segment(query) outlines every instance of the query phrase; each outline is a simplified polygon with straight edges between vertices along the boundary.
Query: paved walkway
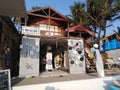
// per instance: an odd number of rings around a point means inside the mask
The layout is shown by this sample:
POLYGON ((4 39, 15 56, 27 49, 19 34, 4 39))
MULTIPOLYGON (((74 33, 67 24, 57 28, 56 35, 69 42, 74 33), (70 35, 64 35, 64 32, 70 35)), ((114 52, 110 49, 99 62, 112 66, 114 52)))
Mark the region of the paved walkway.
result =
MULTIPOLYGON (((38 85, 39 89, 40 88, 40 86, 44 84, 44 85, 48 85, 54 83, 54 85, 59 85, 58 83, 62 83, 64 82, 66 83, 64 84, 69 83, 69 85, 71 85, 70 82, 79 83, 81 83, 81 81, 85 83, 89 83, 94 86, 93 83, 94 80, 94 84, 99 83, 103 86, 105 81, 108 85, 109 84, 113 81, 111 80, 112 76, 116 75, 116 72, 114 75, 114 73, 110 75, 109 73, 112 73, 109 71, 105 71, 106 75, 106 77, 102 79, 97 77, 97 73, 91 73, 87 74, 85 73, 81 74, 83 73, 79 74, 70 74, 66 72, 62 71, 53 71, 51 72, 44 72, 40 74, 41 75, 37 77, 21 78, 16 78, 12 79, 12 86, 14 89, 12 90, 21 90, 19 89, 18 88, 18 87, 29 86, 38 85), (106 79, 110 79, 109 82, 107 81, 106 80, 106 79), (96 81, 98 80, 99 82, 96 81)), ((67 89, 55 89, 57 87, 55 86, 54 87, 54 89, 47 89, 44 88, 48 88, 45 86, 43 87, 44 89, 40 89, 41 90, 69 90, 67 89)), ((110 90, 108 89, 100 89, 103 90, 110 90)), ((93 90, 99 90, 97 89, 90 89, 93 90)), ((35 90, 40 90, 38 89, 32 89, 35 90)), ((77 89, 80 90, 85 90, 83 89, 77 89)), ((25 89, 23 90, 28 90, 29 89, 25 89)), ((118 73, 120 73, 119 70, 118 73)), ((90 87, 90 85, 87 86, 90 87)), ((98 86, 100 86, 99 84, 98 86)), ((60 86, 58 87, 60 88, 60 86)), ((50 88, 52 88, 51 86, 50 88)), ((66 88, 68 88, 67 86, 66 88)), ((20 89, 22 90, 24 89, 20 89)), ((32 90, 31 88, 30 90, 32 90)), ((72 90, 71 88, 70 90, 72 90)))
MULTIPOLYGON (((97 78, 87 79, 73 80, 69 81, 55 82, 47 83, 49 82, 45 83, 41 83, 40 85, 40 83, 29 85, 15 86, 11 89, 14 90, 110 90, 110 85, 112 85, 112 77, 107 77, 103 78, 97 78)), ((37 80, 31 79, 30 81, 28 80, 27 84, 29 82, 31 81, 31 83, 35 82, 37 80)))
POLYGON ((97 73, 85 74, 87 73, 79 74, 70 74, 66 72, 60 71, 56 71, 54 72, 45 72, 40 75, 41 76, 36 77, 22 78, 16 78, 12 79, 12 86, 17 86, 28 85, 39 84, 46 83, 57 82, 68 81, 77 80, 88 79, 97 78, 97 73))

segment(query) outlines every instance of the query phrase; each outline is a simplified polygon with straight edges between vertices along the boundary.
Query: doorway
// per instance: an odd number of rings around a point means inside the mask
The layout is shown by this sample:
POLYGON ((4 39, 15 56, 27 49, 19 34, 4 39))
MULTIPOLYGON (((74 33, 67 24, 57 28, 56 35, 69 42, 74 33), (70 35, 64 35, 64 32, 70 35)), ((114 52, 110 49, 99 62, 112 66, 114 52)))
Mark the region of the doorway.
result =
POLYGON ((55 71, 64 71, 68 72, 69 66, 68 67, 69 62, 68 61, 68 57, 67 53, 68 49, 67 40, 66 39, 62 40, 54 40, 56 39, 52 40, 54 39, 48 40, 49 39, 45 40, 41 40, 40 43, 40 73, 44 72, 45 70, 46 72, 46 55, 49 47, 51 47, 52 59, 52 64, 53 70, 50 72, 55 71))

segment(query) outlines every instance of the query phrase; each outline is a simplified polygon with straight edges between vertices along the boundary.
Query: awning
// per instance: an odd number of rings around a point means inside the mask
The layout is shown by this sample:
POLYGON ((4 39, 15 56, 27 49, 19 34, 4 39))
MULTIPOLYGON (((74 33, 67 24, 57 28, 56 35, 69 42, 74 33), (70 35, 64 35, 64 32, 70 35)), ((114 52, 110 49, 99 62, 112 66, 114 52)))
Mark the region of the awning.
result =
POLYGON ((25 1, 23 0, 0 0, 0 15, 7 16, 14 16, 18 17, 27 18, 27 14, 25 5, 25 1))
POLYGON ((86 28, 79 24, 70 28, 68 28, 69 32, 76 32, 74 31, 81 32, 85 32, 91 35, 92 36, 94 36, 94 33, 86 28))

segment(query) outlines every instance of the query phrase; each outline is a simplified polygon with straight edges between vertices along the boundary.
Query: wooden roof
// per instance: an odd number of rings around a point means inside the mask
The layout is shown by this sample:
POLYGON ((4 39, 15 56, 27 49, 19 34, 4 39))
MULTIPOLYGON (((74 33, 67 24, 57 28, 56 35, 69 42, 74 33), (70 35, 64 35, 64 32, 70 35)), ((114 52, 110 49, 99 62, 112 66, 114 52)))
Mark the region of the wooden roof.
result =
POLYGON ((46 6, 46 7, 34 9, 27 12, 28 15, 36 16, 45 18, 49 18, 57 20, 68 21, 69 21, 69 19, 60 13, 56 10, 50 6, 46 6))
POLYGON ((63 15, 59 12, 50 6, 45 6, 47 7, 40 8, 36 8, 32 10, 29 10, 27 13, 27 17, 28 15, 27 22, 25 19, 21 19, 22 23, 22 25, 28 25, 29 26, 30 25, 39 23, 40 25, 40 23, 43 24, 54 25, 59 26, 65 28, 63 29, 67 28, 70 21, 67 17, 63 15))
POLYGON ((78 25, 68 28, 68 31, 71 32, 76 32, 74 31, 80 32, 84 32, 90 34, 92 36, 94 36, 94 33, 86 28, 79 24, 78 25))

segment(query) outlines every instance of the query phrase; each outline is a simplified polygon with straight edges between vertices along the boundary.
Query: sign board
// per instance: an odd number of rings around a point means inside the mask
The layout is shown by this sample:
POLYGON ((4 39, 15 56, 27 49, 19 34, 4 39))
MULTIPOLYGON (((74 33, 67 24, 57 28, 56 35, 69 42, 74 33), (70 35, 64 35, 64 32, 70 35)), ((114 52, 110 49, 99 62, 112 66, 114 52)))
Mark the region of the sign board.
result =
POLYGON ((11 90, 11 83, 10 70, 8 69, 6 70, 0 70, 0 90, 11 90))
POLYGON ((31 35, 40 36, 40 32, 38 27, 32 27, 26 26, 22 26, 22 34, 29 35, 31 35))

